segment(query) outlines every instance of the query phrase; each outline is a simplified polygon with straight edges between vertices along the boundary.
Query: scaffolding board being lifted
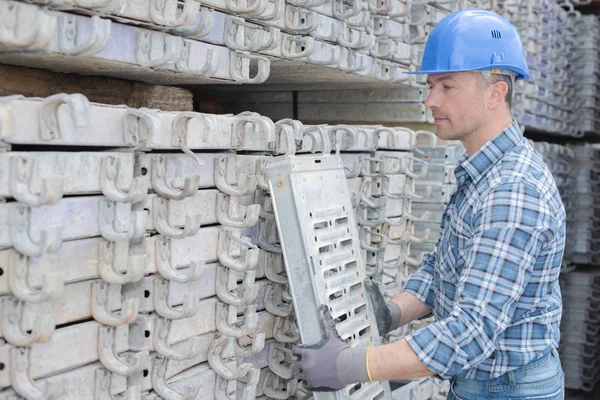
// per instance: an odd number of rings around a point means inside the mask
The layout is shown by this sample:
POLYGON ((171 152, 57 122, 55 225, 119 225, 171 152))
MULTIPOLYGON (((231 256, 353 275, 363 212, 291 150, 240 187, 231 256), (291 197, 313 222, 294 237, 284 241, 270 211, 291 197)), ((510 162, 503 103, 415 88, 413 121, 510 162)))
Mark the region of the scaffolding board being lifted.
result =
MULTIPOLYGON (((302 343, 308 344, 318 342, 321 338, 318 306, 324 303, 328 306, 335 321, 338 333, 350 346, 363 347, 380 344, 380 339, 374 314, 363 284, 366 275, 362 258, 358 232, 341 157, 329 155, 329 149, 324 149, 324 155, 286 156, 267 166, 267 174, 288 277, 302 343)), ((314 392, 315 400, 380 399, 391 399, 389 382, 375 382, 347 386, 338 392, 314 392)))

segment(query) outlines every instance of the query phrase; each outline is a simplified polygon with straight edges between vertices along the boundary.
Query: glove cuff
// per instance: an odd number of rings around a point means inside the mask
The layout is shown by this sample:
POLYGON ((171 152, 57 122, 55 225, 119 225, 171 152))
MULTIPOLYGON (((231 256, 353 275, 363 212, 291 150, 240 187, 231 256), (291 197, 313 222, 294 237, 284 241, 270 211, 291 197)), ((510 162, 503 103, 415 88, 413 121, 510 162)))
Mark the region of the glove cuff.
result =
POLYGON ((339 379, 343 385, 347 385, 360 382, 369 382, 369 378, 367 370, 366 358, 367 352, 367 348, 349 348, 342 351, 337 358, 336 366, 339 379))
POLYGON ((387 305, 391 317, 391 321, 389 329, 389 332, 393 331, 399 328, 400 326, 401 321, 402 317, 402 311, 400 307, 396 302, 392 301, 390 301, 387 305))

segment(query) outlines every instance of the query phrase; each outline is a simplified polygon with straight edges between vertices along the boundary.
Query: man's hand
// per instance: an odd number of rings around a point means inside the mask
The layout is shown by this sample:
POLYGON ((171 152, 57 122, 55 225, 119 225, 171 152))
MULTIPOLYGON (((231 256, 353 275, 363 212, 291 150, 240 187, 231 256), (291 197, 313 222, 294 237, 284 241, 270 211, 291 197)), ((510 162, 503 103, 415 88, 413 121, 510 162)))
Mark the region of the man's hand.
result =
POLYGON ((300 367, 310 389, 316 391, 334 391, 339 390, 352 383, 369 381, 366 363, 366 349, 352 349, 344 342, 336 331, 334 322, 327 305, 320 305, 319 312, 322 334, 322 340, 314 344, 294 346, 292 351, 300 357, 300 367))
POLYGON ((375 318, 377 322, 378 331, 380 336, 384 336, 389 332, 399 328, 402 315, 399 305, 393 301, 386 304, 385 299, 383 295, 376 284, 371 281, 372 280, 368 278, 363 281, 365 289, 369 296, 372 305, 374 309, 375 318))

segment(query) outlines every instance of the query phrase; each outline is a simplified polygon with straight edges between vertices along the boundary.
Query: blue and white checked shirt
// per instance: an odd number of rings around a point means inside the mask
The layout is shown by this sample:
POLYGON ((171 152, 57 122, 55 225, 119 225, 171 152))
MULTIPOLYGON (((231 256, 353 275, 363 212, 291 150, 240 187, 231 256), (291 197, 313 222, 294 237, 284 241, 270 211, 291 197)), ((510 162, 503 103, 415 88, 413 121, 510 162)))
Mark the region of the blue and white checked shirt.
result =
POLYGON ((562 310, 562 300, 558 280, 565 243, 565 211, 553 177, 539 155, 524 138, 517 124, 513 123, 470 157, 464 154, 454 172, 458 183, 443 216, 440 236, 434 252, 426 256, 417 271, 412 274, 404 289, 426 304, 436 318, 436 322, 407 336, 407 341, 423 364, 443 378, 457 377, 480 380, 492 379, 524 365, 552 348, 557 348, 560 337, 559 327, 562 310))

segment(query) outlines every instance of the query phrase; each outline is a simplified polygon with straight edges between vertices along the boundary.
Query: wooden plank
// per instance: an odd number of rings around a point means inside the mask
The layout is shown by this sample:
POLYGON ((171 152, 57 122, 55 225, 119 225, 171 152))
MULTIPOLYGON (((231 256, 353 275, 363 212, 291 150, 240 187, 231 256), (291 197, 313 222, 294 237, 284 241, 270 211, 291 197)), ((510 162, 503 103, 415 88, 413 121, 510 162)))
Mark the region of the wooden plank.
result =
POLYGON ((123 104, 136 108, 143 107, 160 109, 164 111, 193 111, 192 93, 187 89, 157 85, 152 85, 138 82, 100 77, 60 73, 37 69, 0 64, 0 96, 21 95, 28 97, 45 97, 59 93, 82 93, 92 102, 115 105, 123 104))

